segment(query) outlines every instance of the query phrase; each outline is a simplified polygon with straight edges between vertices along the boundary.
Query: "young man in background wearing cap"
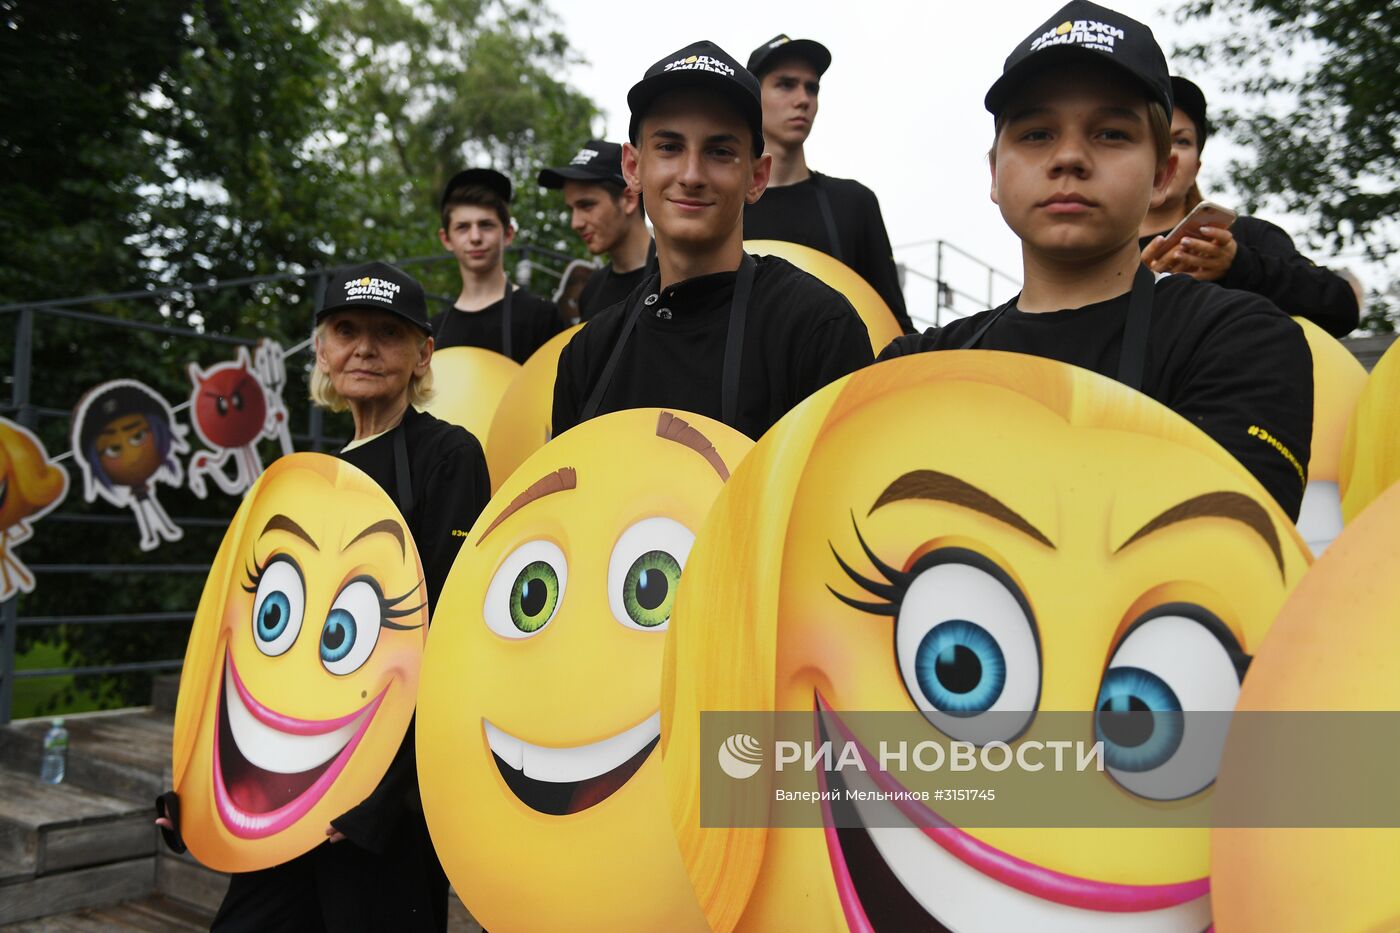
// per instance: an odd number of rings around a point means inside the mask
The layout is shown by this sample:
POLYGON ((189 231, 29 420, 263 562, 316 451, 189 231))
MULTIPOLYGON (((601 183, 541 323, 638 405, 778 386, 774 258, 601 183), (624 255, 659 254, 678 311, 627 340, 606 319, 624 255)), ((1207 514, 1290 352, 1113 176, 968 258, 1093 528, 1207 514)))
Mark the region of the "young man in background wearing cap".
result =
POLYGON ((1253 473, 1294 520, 1299 514, 1310 448, 1313 399, 1310 352, 1299 327, 1264 298, 1178 275, 1156 278, 1142 262, 1136 234, 1152 200, 1160 198, 1176 168, 1170 137, 1171 91, 1165 59, 1147 26, 1097 4, 1075 0, 1021 42, 1007 59, 984 104, 995 117, 991 197, 1022 242, 1024 289, 1009 303, 919 335, 896 338, 880 359, 927 350, 978 348, 1021 352, 1068 362, 1110 376, 1153 397, 1201 428, 1253 473))
POLYGON ((587 321, 602 310, 622 300, 641 283, 653 247, 639 195, 628 188, 622 173, 620 144, 590 139, 567 166, 541 169, 538 181, 542 187, 562 191, 571 215, 571 224, 593 256, 606 255, 609 263, 592 274, 579 297, 580 319, 587 321))
POLYGON ((875 194, 857 181, 832 177, 808 170, 804 148, 818 112, 820 81, 831 62, 830 52, 818 42, 779 35, 752 52, 747 67, 761 83, 764 140, 774 162, 770 182, 761 199, 745 207, 745 235, 749 240, 770 239, 804 244, 837 258, 857 272, 881 295, 905 333, 915 330, 907 312, 890 243, 875 194))
POLYGON ((717 45, 700 41, 657 62, 629 92, 631 142, 623 150, 623 170, 629 186, 641 194, 655 230, 658 269, 623 302, 601 313, 574 337, 561 356, 555 385, 553 435, 599 414, 622 409, 657 406, 715 417, 755 439, 805 396, 871 361, 866 329, 846 299, 825 284, 776 257, 753 258, 744 252, 743 207, 763 193, 772 159, 763 153, 762 111, 757 80, 717 45))
POLYGON ((494 350, 522 363, 540 346, 564 327, 554 304, 510 284, 504 270, 504 252, 515 237, 509 208, 512 192, 511 183, 504 175, 489 169, 469 169, 455 174, 445 187, 441 201, 440 243, 457 258, 462 285, 455 303, 432 318, 437 350, 455 346, 474 346, 494 350))

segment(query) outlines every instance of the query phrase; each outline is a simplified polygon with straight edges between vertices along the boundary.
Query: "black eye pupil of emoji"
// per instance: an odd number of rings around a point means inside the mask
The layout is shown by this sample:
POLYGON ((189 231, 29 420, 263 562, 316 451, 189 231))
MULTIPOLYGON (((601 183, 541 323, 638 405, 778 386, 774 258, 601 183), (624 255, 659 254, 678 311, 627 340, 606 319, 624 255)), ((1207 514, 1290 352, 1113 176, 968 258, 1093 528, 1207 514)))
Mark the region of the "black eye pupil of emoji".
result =
POLYGON ((950 692, 962 694, 969 692, 976 688, 982 679, 982 664, 975 651, 965 645, 954 645, 939 653, 935 666, 935 673, 941 684, 950 692))
POLYGON ((1099 708, 1098 723, 1104 737, 1111 742, 1121 747, 1130 748, 1137 747, 1149 741, 1154 731, 1155 722, 1149 706, 1137 696, 1129 696, 1125 704, 1122 698, 1105 700, 1099 708))
POLYGON ((662 605, 666 598, 669 589, 669 585, 664 573, 653 570, 642 570, 638 578, 636 596, 638 603, 647 610, 653 610, 662 605))
POLYGON ((226 415, 228 408, 227 400, 221 396, 216 399, 216 407, 220 415, 226 415))
POLYGON ((267 608, 263 614, 263 626, 264 630, 270 632, 276 630, 280 621, 281 615, 281 611, 280 607, 274 603, 267 608))
POLYGON ((344 625, 338 622, 333 622, 325 628, 323 636, 323 643, 326 648, 333 650, 338 649, 343 642, 346 636, 346 630, 344 625))
POLYGON ((537 616, 543 609, 547 600, 548 590, 547 584, 541 579, 535 577, 528 579, 525 583, 520 602, 522 611, 528 616, 537 616))

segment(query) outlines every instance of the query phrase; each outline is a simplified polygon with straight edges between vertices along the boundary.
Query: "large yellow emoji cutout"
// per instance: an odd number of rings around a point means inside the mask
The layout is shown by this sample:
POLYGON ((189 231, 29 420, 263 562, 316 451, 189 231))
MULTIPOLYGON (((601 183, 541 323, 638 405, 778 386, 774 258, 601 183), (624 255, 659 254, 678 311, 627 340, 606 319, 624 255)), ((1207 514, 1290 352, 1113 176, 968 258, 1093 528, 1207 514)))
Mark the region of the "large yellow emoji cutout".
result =
POLYGON ((426 593, 416 547, 400 514, 384 491, 359 468, 322 454, 296 453, 276 460, 251 488, 229 527, 206 582, 187 647, 175 717, 173 772, 183 838, 200 862, 223 871, 252 871, 284 862, 325 842, 328 823, 357 805, 376 787, 399 747, 413 713, 427 620, 426 593))
POLYGON ((1346 522, 1351 522, 1377 497, 1400 479, 1400 398, 1400 341, 1396 341, 1381 357, 1370 374, 1356 404, 1346 434, 1340 465, 1340 483, 1343 514, 1346 522))
POLYGON ((851 303, 867 329, 873 352, 877 354, 895 338, 901 335, 902 330, 885 301, 861 275, 839 260, 820 251, 801 244, 775 240, 749 240, 743 245, 747 252, 757 255, 771 255, 784 259, 838 291, 851 303))
POLYGON ((534 453, 505 481, 464 542, 440 598, 424 664, 416 730, 420 790, 434 845, 456 890, 477 921, 494 933, 516 930, 704 930, 704 921, 685 874, 667 814, 658 749, 662 655, 671 611, 692 541, 716 494, 753 443, 721 423, 696 415, 641 409, 613 413, 577 426, 534 453))
MULTIPOLYGON (((1220 792, 1256 795, 1272 781, 1294 787, 1300 759, 1319 760, 1339 781, 1322 792, 1332 797, 1355 795, 1356 809, 1366 808, 1366 789, 1357 794, 1353 779, 1362 773, 1357 758, 1386 763, 1376 748, 1379 734, 1394 736, 1393 726, 1375 727, 1376 718, 1393 719, 1400 705, 1400 488, 1393 485, 1350 523, 1295 588, 1251 666, 1237 709, 1241 715, 1278 720, 1279 726, 1262 723, 1269 733, 1290 732, 1293 722, 1343 736, 1337 748, 1325 752, 1303 737, 1261 744, 1249 733, 1229 737, 1220 777, 1220 792)), ((1400 828, 1384 816, 1385 826, 1321 825, 1282 829, 1273 818, 1268 826, 1217 828, 1212 835, 1212 884, 1219 933, 1389 933, 1400 928, 1400 828)), ((1309 794, 1282 816, 1312 823, 1305 813, 1319 803, 1309 794)), ((1369 788, 1392 801, 1396 795, 1393 769, 1369 788)))
MULTIPOLYGON (((698 897, 714 930, 896 931, 1201 933, 1210 923, 1208 864, 1210 773, 1174 768, 1174 758, 1199 754, 1192 732, 1126 736, 1113 725, 1116 711, 1231 710, 1240 689, 1239 666, 1259 642, 1310 557, 1295 528, 1254 478, 1209 438, 1163 406, 1106 378, 1053 361, 1007 353, 968 351, 922 355, 869 367, 816 393, 767 433, 728 484, 694 546, 667 648, 663 760, 677 836, 698 897), (941 823, 937 803, 913 804, 903 825, 834 827, 829 807, 807 828, 735 828, 701 823, 699 778, 715 751, 700 744, 701 711, 777 710, 810 717, 809 734, 843 728, 843 712, 906 711, 918 738, 1021 745, 1050 738, 1052 712, 1080 712, 1086 736, 1103 742, 1106 769, 1083 779, 1091 798, 1127 814, 1124 822, 1057 829, 941 823)), ((1045 793, 1039 826, 1063 802, 1045 793)))

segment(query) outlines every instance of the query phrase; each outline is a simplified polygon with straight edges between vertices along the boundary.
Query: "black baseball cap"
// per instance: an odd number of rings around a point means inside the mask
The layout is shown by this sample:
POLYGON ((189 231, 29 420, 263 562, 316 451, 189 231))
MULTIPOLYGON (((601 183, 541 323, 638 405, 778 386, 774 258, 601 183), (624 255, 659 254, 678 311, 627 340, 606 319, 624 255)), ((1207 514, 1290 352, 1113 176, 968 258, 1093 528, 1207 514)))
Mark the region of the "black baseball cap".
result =
POLYGON ((760 79, 767 70, 765 65, 790 56, 800 57, 808 62, 820 77, 829 68, 832 59, 830 51, 824 46, 814 40, 804 39, 795 40, 784 34, 780 34, 754 50, 750 55, 747 64, 748 70, 760 79))
POLYGON ((1207 106, 1203 92, 1196 84, 1178 75, 1170 78, 1175 108, 1190 117, 1197 129, 1197 151, 1201 151, 1210 132, 1210 127, 1207 116, 1207 106))
POLYGON ((1000 113, 1012 93, 1030 76, 1046 67, 1068 60, 1092 60, 1110 63, 1142 84, 1152 100, 1162 104, 1170 116, 1173 105, 1172 89, 1166 60, 1149 27, 1118 12, 1085 0, 1072 0, 1018 44, 1005 61, 1001 77, 991 86, 984 100, 986 109, 995 115, 1000 113))
POLYGON ((395 266, 384 262, 371 262, 336 270, 330 277, 321 304, 316 313, 315 320, 317 324, 330 314, 344 309, 359 308, 386 311, 401 317, 431 336, 432 328, 428 318, 425 294, 420 284, 414 278, 395 266))
POLYGON ((538 181, 541 186, 551 189, 562 189, 566 181, 598 182, 611 182, 625 187, 626 183, 622 174, 621 163, 622 146, 618 144, 591 138, 575 155, 568 166, 543 168, 539 173, 538 181))
POLYGON ((469 185, 481 186, 497 194, 504 202, 509 203, 512 198, 512 186, 510 180, 500 172, 487 168, 472 168, 455 173, 445 186, 440 199, 440 209, 445 205, 448 198, 456 189, 469 185))
POLYGON ((694 43, 667 56, 648 68, 642 79, 629 90, 627 99, 631 113, 628 138, 635 145, 638 140, 640 121, 656 98, 665 92, 684 87, 700 87, 712 90, 730 99, 739 109, 751 128, 755 157, 764 152, 761 94, 758 79, 715 43, 706 40, 694 43))

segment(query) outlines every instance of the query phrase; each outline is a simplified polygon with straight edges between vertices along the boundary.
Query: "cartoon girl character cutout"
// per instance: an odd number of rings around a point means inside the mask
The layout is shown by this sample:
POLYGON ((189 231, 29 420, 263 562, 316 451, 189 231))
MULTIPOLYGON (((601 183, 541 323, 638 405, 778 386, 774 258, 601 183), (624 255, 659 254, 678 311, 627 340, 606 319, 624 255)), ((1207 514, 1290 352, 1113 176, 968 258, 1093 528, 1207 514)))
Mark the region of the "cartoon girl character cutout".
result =
POLYGON ((162 482, 178 488, 183 482, 183 469, 176 455, 189 450, 184 427, 178 424, 168 403, 152 389, 136 380, 123 379, 105 383, 89 391, 76 406, 71 429, 71 443, 75 460, 84 475, 84 499, 91 503, 99 496, 118 507, 131 507, 141 535, 140 546, 144 552, 158 547, 162 539, 172 542, 182 539, 183 531, 171 520, 156 497, 156 485, 162 482))
POLYGON ((0 601, 7 600, 17 592, 32 593, 35 583, 33 575, 14 552, 14 547, 33 536, 32 524, 63 501, 68 488, 68 474, 52 462, 37 437, 27 429, 5 419, 0 419, 0 601))
POLYGON ((264 339, 251 357, 246 347, 240 347, 234 360, 222 362, 202 371, 194 361, 187 366, 193 389, 190 399, 191 420, 198 438, 217 452, 199 451, 190 459, 188 480, 191 491, 201 498, 207 496, 206 475, 227 495, 242 495, 264 470, 256 445, 263 438, 279 440, 284 455, 292 452, 287 413, 280 394, 285 378, 282 347, 264 339), (232 458, 235 468, 230 478, 223 466, 232 458))

